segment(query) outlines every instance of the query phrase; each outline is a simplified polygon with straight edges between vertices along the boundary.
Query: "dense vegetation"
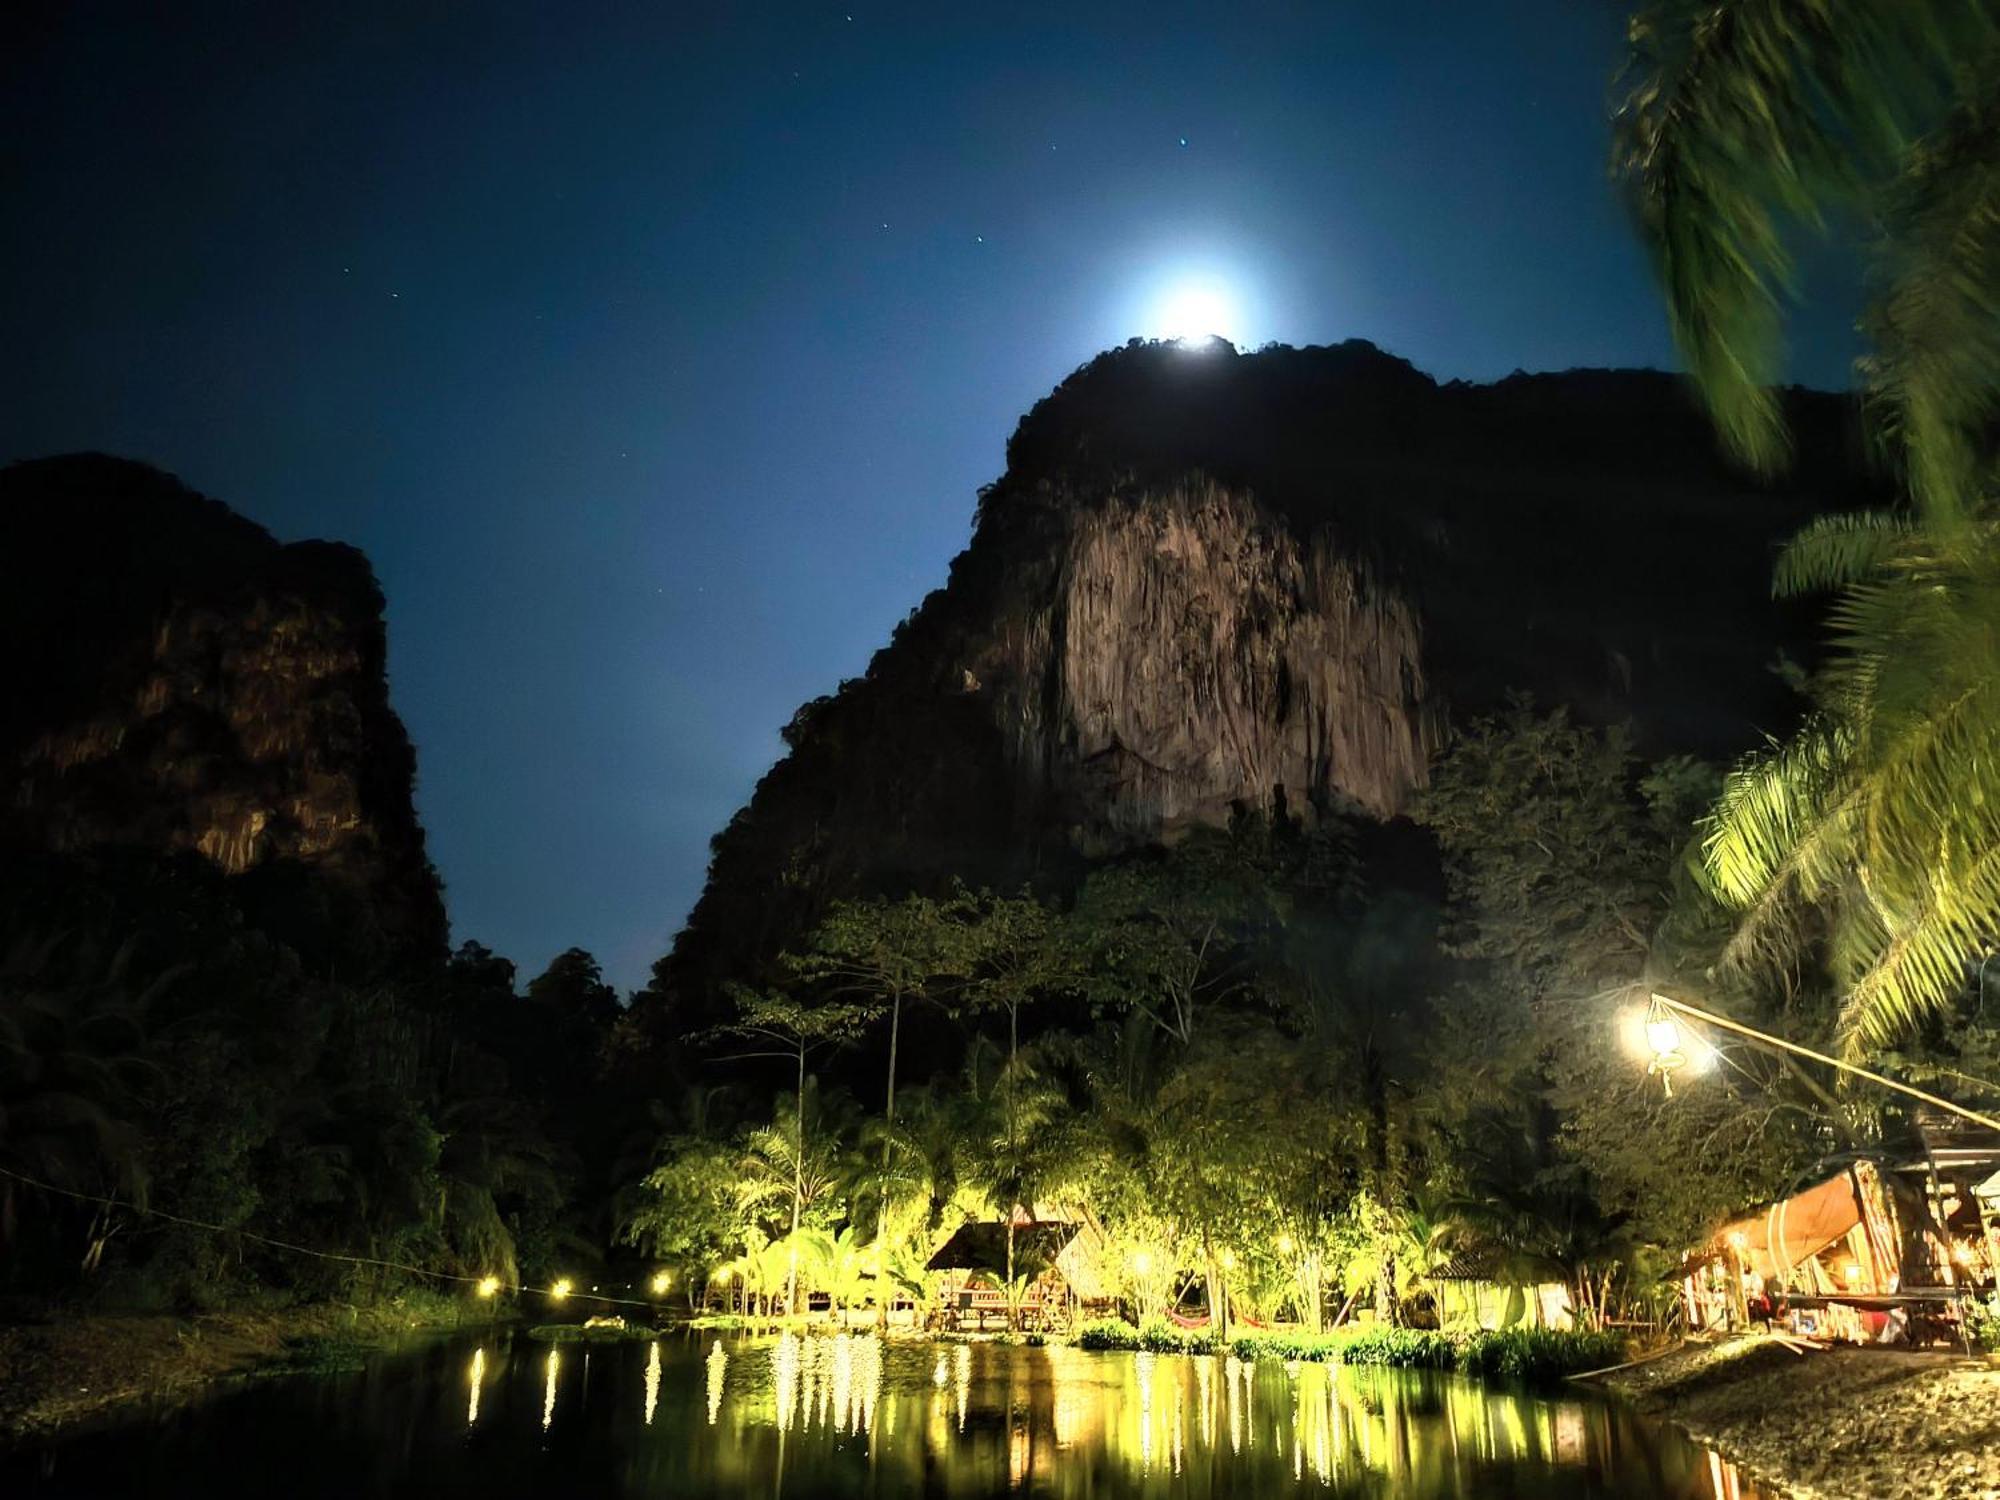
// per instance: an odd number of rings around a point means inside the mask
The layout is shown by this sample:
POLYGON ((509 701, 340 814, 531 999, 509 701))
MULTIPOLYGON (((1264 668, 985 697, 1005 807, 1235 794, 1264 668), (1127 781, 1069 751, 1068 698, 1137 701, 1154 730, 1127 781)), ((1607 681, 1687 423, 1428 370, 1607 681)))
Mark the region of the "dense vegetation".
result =
MULTIPOLYGON (((685 1289, 752 1309, 797 1306, 801 1287, 849 1304, 871 1297, 877 1254, 886 1279, 918 1294, 924 1257, 956 1223, 1017 1213, 1084 1221, 1101 1229, 1116 1294, 1135 1321, 1177 1304, 1318 1328, 1344 1304, 1371 1306, 1390 1324, 1439 1321, 1431 1272, 1452 1255, 1475 1255, 1502 1284, 1564 1283, 1583 1321, 1658 1311, 1676 1255, 1734 1208, 1773 1194, 1828 1150, 1865 1144, 1896 1125, 1882 1101, 1833 1096, 1820 1081, 1750 1052, 1667 1101, 1620 1041, 1649 980, 1704 975, 1729 934, 1728 916, 1688 874, 1683 855, 1720 782, 1720 769, 1684 757, 1642 761, 1626 736, 1521 702, 1459 733, 1418 811, 1446 875, 1442 903, 1384 876, 1365 825, 1240 823, 1097 869, 1061 899, 973 892, 842 904, 773 974, 774 989, 740 995, 743 1031, 778 1039, 793 1077, 766 1114, 743 1092, 695 1097, 626 1220, 626 1236, 678 1270, 685 1289), (965 1044, 959 1064, 889 1099, 884 1085, 899 1026, 920 1012, 950 1018, 965 1044), (875 1080, 861 1098, 827 1080, 875 1080)), ((1830 1036, 1838 1007, 1824 980, 1775 995, 1717 980, 1719 1004, 1802 1037, 1830 1036)), ((1979 1063, 2000 1035, 1968 1021, 1913 1052, 1929 1067, 1979 1063)), ((1018 1297, 1041 1264, 1017 1256, 1011 1281, 1018 1297)))
POLYGON ((469 943, 446 961, 375 971, 358 980, 309 964, 280 938, 246 920, 235 883, 195 856, 169 860, 130 854, 11 859, 0 892, 0 1207, 5 1291, 82 1298, 112 1306, 203 1308, 253 1297, 367 1299, 431 1279, 418 1271, 533 1280, 596 1262, 606 1237, 600 1181, 612 1156, 616 1115, 595 1084, 617 1003, 587 954, 564 954, 519 997, 512 966, 469 943))

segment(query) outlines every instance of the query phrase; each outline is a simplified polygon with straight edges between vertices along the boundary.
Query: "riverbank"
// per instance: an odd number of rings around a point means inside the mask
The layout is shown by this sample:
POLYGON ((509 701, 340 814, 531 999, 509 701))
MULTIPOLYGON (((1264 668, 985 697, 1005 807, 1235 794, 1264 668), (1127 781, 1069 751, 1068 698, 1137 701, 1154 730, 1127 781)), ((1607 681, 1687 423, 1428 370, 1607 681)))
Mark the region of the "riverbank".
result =
POLYGON ((506 1321, 498 1309, 485 1310, 448 1297, 412 1296, 365 1308, 335 1304, 229 1311, 185 1317, 161 1314, 55 1313, 42 1320, 0 1325, 0 1442, 14 1442, 78 1424, 128 1405, 184 1402, 219 1381, 286 1372, 343 1369, 372 1349, 389 1347, 415 1336, 506 1321))
POLYGON ((1687 1348, 1605 1377, 1603 1384, 1628 1396, 1641 1411, 1681 1425, 1695 1438, 1716 1448, 1767 1489, 1802 1500, 2000 1500, 2000 1367, 1956 1354, 1846 1347, 1796 1354, 1767 1339, 1752 1337, 1687 1348))

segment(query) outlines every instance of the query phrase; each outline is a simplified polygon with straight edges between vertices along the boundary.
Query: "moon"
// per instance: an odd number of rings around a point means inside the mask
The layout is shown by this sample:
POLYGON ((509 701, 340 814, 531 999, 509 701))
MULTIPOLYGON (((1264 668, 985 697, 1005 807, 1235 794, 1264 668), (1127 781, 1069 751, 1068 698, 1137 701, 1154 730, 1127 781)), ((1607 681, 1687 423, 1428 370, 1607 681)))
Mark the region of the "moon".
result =
POLYGON ((1243 316, 1239 301, 1228 284, 1215 277, 1177 279, 1162 291, 1148 319, 1148 332, 1155 338, 1197 343, 1216 337, 1240 344, 1243 332, 1243 316))

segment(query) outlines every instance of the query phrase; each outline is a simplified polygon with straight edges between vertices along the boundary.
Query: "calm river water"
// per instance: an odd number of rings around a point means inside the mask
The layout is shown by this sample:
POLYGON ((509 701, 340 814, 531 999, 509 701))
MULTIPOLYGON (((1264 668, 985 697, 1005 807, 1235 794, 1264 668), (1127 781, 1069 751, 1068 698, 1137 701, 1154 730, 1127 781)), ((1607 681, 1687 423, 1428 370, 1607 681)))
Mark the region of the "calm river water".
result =
POLYGON ((1143 1496, 1531 1497, 1535 1500, 1733 1500, 1756 1493, 1706 1450, 1593 1395, 1526 1396, 1431 1374, 1053 1348, 884 1344, 871 1337, 670 1336, 657 1343, 551 1347, 517 1335, 382 1356, 359 1374, 257 1382, 180 1410, 0 1456, 0 1494, 66 1496, 433 1496, 748 1497, 1033 1495, 1111 1500, 1143 1496))

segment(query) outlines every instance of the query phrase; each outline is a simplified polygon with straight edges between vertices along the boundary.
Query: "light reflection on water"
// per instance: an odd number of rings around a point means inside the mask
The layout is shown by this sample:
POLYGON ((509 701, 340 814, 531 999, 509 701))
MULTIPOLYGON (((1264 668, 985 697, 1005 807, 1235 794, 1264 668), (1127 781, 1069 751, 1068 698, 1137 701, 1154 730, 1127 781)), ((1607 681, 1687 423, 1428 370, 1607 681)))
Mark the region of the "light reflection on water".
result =
POLYGON ((943 1348, 860 1335, 785 1336, 670 1336, 656 1343, 548 1346, 509 1336, 384 1358, 356 1377, 264 1383, 160 1422, 67 1441, 42 1452, 33 1469, 0 1455, 0 1493, 310 1495, 478 1493, 486 1500, 533 1494, 760 1497, 1026 1494, 1092 1500, 1161 1496, 1300 1495, 1419 1500, 1508 1495, 1545 1500, 1748 1500, 1754 1493, 1712 1454, 1591 1394, 1526 1396, 1434 1374, 1210 1358, 983 1345, 943 1348))

